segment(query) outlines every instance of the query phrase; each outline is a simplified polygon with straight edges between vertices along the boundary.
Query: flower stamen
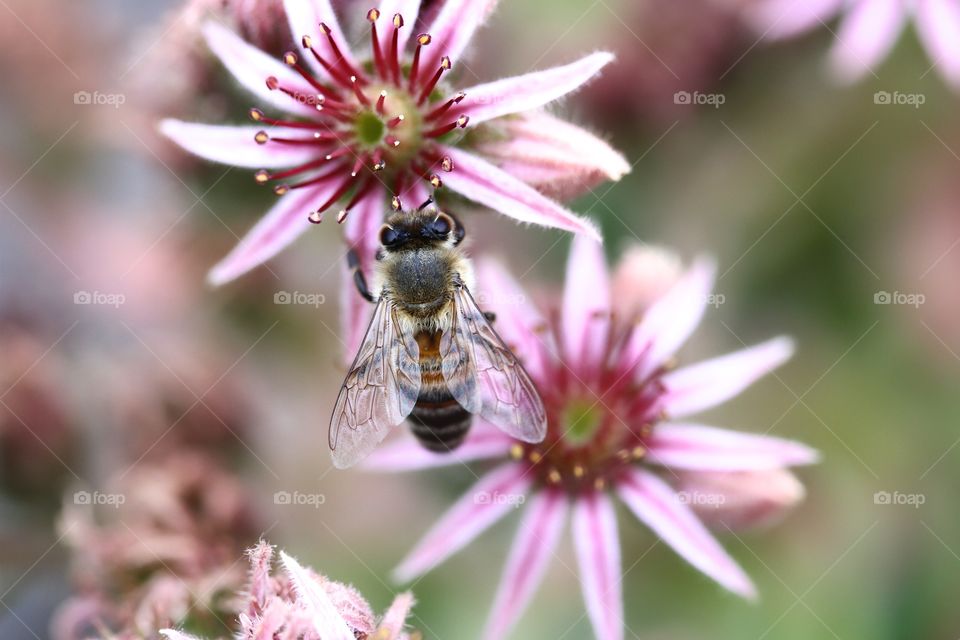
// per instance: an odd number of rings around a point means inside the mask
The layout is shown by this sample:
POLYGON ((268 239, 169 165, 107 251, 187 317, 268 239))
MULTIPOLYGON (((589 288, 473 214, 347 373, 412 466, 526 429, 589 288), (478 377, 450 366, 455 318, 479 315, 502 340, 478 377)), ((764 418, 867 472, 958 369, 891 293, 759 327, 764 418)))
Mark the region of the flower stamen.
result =
POLYGON ((433 38, 428 34, 420 34, 417 38, 417 44, 408 78, 408 90, 413 91, 417 84, 417 78, 419 70, 422 47, 429 45, 433 38))
POLYGON ((428 114, 425 119, 429 121, 437 119, 445 114, 453 105, 458 104, 466 97, 466 93, 460 91, 458 94, 448 100, 428 114))
POLYGON ((425 85, 418 99, 417 104, 418 106, 422 106, 438 83, 444 71, 450 70, 452 67, 452 62, 448 56, 443 56, 441 59, 441 64, 433 76, 425 85))
POLYGON ((378 74, 381 78, 386 79, 386 68, 382 49, 379 40, 376 23, 381 14, 378 9, 374 8, 368 11, 367 19, 371 24, 371 47, 373 51, 375 68, 378 74))
POLYGON ((389 57, 394 83, 399 85, 401 81, 399 58, 399 30, 405 25, 401 15, 398 13, 393 16, 394 31, 391 42, 391 49, 389 57))
POLYGON ((430 138, 437 138, 442 136, 457 128, 465 129, 469 121, 469 116, 461 115, 455 121, 429 131, 424 134, 425 137, 430 138))
POLYGON ((367 83, 365 76, 358 70, 354 69, 347 59, 342 53, 328 25, 323 22, 319 25, 323 33, 327 38, 331 48, 336 58, 335 63, 341 65, 346 72, 345 76, 357 76, 361 83, 364 87, 367 83))

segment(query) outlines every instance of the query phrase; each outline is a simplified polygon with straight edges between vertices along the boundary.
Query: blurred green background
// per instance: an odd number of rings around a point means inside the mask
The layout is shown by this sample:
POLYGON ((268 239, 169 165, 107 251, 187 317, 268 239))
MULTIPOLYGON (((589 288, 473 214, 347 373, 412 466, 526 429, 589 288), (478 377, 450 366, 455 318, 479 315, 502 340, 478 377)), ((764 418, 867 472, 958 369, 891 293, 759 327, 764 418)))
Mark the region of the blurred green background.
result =
MULTIPOLYGON (((875 76, 849 88, 834 84, 823 63, 833 35, 825 29, 785 43, 762 43, 741 21, 738 3, 687 0, 505 1, 476 41, 466 77, 491 78, 549 66, 602 47, 618 53, 616 68, 562 104, 560 111, 605 136, 626 155, 634 170, 617 185, 604 184, 571 206, 601 223, 611 260, 634 242, 668 246, 688 260, 702 252, 717 256, 724 304, 710 311, 681 360, 692 361, 786 332, 796 338, 799 352, 789 364, 709 416, 709 423, 801 440, 823 452, 822 464, 800 470, 808 498, 777 527, 721 540, 759 585, 759 604, 741 603, 689 567, 625 513, 621 521, 627 626, 638 638, 956 638, 960 632, 960 520, 957 515, 960 355, 960 131, 956 97, 933 72, 910 29, 875 76), (921 107, 875 104, 876 91, 923 94, 921 107), (677 90, 724 96, 719 107, 675 104, 677 90), (873 494, 884 491, 923 495, 922 506, 876 504, 873 494), (921 305, 877 304, 881 291, 924 296, 921 305)), ((207 58, 174 3, 89 2, 82 7, 46 0, 9 0, 0 6, 0 141, 0 330, 5 333, 0 418, 0 637, 47 638, 50 613, 77 586, 67 568, 78 561, 56 527, 62 495, 107 483, 145 454, 137 432, 173 439, 213 402, 237 414, 208 443, 247 484, 257 531, 330 576, 355 585, 382 611, 397 590, 388 572, 470 480, 454 470, 400 476, 332 471, 326 444, 327 418, 342 375, 338 337, 339 229, 323 224, 268 266, 218 290, 205 289, 203 275, 271 203, 249 173, 187 159, 158 138, 153 122, 164 115, 240 122, 250 102, 230 92, 224 72, 207 58), (121 292, 127 301, 119 308, 73 305, 76 291, 121 292), (73 104, 78 90, 120 93, 126 98, 119 108, 73 104), (321 507, 275 505, 275 490, 324 493, 321 507), (323 293, 319 307, 274 305, 276 291, 323 293)), ((471 638, 486 616, 517 519, 512 517, 413 586, 418 602, 412 624, 430 638, 471 638)), ((558 232, 516 228, 503 217, 468 211, 473 253, 499 253, 530 288, 558 289, 569 239, 558 232)), ((591 638, 575 576, 556 562, 513 637, 591 638)), ((561 544, 565 565, 574 566, 569 538, 561 544)), ((366 12, 367 6, 343 1, 345 11, 366 12)))

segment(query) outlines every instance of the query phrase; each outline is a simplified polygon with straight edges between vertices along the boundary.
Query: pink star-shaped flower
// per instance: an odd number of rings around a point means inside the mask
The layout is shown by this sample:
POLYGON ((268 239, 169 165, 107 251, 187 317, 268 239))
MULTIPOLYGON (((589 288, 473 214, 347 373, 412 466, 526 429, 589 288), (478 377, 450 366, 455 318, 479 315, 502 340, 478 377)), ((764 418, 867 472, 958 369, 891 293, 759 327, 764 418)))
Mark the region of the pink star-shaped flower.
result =
POLYGON ((263 108, 289 114, 278 118, 257 107, 248 111, 254 125, 214 126, 167 119, 160 124, 163 133, 190 152, 213 161, 257 169, 256 182, 271 185, 280 199, 229 255, 209 273, 214 284, 227 282, 277 254, 334 208, 337 221, 346 224, 346 237, 367 263, 372 259, 377 239, 366 231, 378 225, 394 196, 410 206, 420 205, 438 185, 519 221, 583 233, 599 241, 597 227, 543 194, 576 196, 605 179, 617 180, 630 170, 623 157, 591 133, 539 111, 541 107, 581 87, 613 59, 613 55, 599 51, 567 65, 457 90, 447 81, 473 35, 496 5, 495 0, 446 0, 425 32, 414 32, 420 8, 419 0, 385 0, 365 13, 369 45, 366 56, 353 50, 328 0, 286 0, 285 5, 293 32, 302 46, 276 60, 214 22, 203 28, 208 45, 242 86, 258 97, 263 108))
POLYGON ((803 497, 803 488, 785 468, 816 462, 817 453, 805 445, 771 436, 735 432, 691 421, 688 417, 726 401, 787 360, 794 347, 784 336, 717 358, 674 370, 670 359, 696 327, 710 301, 715 267, 701 259, 674 282, 663 258, 631 258, 632 264, 645 265, 643 273, 619 273, 611 285, 601 247, 580 235, 574 241, 560 313, 544 317, 503 267, 493 261, 479 264, 480 303, 495 313, 497 330, 522 361, 539 389, 547 412, 548 434, 539 445, 515 441, 488 425, 476 424, 466 442, 451 454, 432 454, 407 435, 376 450, 363 465, 377 471, 415 470, 480 460, 500 461, 441 518, 397 568, 395 576, 405 582, 433 568, 519 506, 524 512, 490 615, 485 638, 503 638, 528 603, 553 555, 568 519, 571 523, 584 599, 597 637, 609 640, 623 638, 622 574, 615 497, 693 566, 729 590, 746 598, 755 598, 754 584, 708 531, 699 513, 733 526, 764 521, 803 497), (631 312, 637 302, 646 307, 641 313, 631 312), (654 272, 669 282, 651 282, 654 272))

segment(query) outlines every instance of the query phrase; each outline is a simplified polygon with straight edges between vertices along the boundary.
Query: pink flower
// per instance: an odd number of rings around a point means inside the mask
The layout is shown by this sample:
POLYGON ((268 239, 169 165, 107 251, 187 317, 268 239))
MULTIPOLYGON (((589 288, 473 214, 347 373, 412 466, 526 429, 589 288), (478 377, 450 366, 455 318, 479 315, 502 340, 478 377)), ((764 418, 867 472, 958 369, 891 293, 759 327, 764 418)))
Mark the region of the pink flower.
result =
POLYGON ((495 0, 446 0, 424 34, 414 31, 421 4, 416 0, 386 0, 366 14, 370 42, 367 55, 352 51, 328 0, 287 0, 285 4, 293 35, 302 38, 303 53, 289 52, 279 62, 216 23, 203 27, 208 44, 232 74, 267 107, 291 114, 287 119, 272 118, 256 107, 249 112, 256 125, 215 126, 171 120, 161 122, 161 131, 190 152, 217 162, 257 169, 256 182, 273 186, 280 199, 229 255, 210 272, 212 283, 226 282, 276 255, 333 207, 338 207, 337 222, 347 222, 347 241, 372 257, 375 239, 363 232, 380 221, 392 195, 414 207, 427 199, 432 189, 444 183, 450 190, 520 221, 583 233, 600 240, 596 227, 537 191, 534 186, 565 196, 586 190, 604 179, 618 179, 629 170, 623 157, 598 138, 577 127, 537 113, 537 109, 581 87, 614 58, 600 51, 567 65, 455 91, 447 79, 476 30, 497 4, 495 0), (515 121, 505 116, 526 114, 515 121), (461 130, 475 128, 468 137, 461 130))
POLYGON ((491 262, 479 265, 478 281, 488 289, 479 298, 496 316, 496 328, 519 356, 542 394, 548 417, 548 433, 542 444, 519 443, 484 425, 477 425, 465 444, 449 456, 424 451, 409 436, 380 448, 365 463, 368 468, 387 471, 421 469, 483 459, 501 461, 450 509, 397 568, 395 577, 404 582, 437 566, 515 508, 523 505, 524 515, 507 562, 486 631, 486 638, 503 638, 524 609, 543 576, 568 518, 571 522, 584 598, 597 637, 612 640, 623 637, 620 548, 613 501, 615 497, 693 566, 734 593, 752 599, 756 591, 750 579, 707 530, 695 511, 739 500, 736 524, 751 523, 745 514, 754 506, 761 517, 782 510, 800 498, 797 492, 758 490, 766 474, 783 473, 785 467, 814 463, 818 454, 802 444, 770 436, 740 433, 692 422, 688 417, 724 402, 788 359, 794 350, 790 339, 781 337, 712 360, 673 370, 670 359, 696 327, 710 299, 715 269, 709 261, 699 260, 636 318, 612 310, 611 283, 600 246, 577 236, 568 263, 561 313, 542 316, 503 267, 491 262), (731 474, 746 474, 736 482, 720 483, 731 474))
POLYGON ((855 81, 874 70, 890 52, 907 22, 913 19, 919 36, 933 64, 949 84, 960 90, 960 0, 762 0, 751 9, 749 16, 756 28, 769 38, 784 38, 821 26, 838 14, 842 16, 830 57, 831 68, 842 81, 855 81))
MULTIPOLYGON (((292 557, 283 552, 279 553, 286 575, 276 577, 271 574, 273 547, 262 542, 248 552, 251 563, 251 573, 248 587, 245 592, 246 606, 239 614, 240 630, 236 637, 240 640, 354 640, 358 638, 376 638, 380 640, 408 640, 411 636, 404 631, 405 621, 414 602, 410 593, 399 594, 378 624, 368 602, 354 588, 330 580, 302 566, 292 557)), ((169 640, 199 640, 175 629, 164 629, 159 632, 169 640)))

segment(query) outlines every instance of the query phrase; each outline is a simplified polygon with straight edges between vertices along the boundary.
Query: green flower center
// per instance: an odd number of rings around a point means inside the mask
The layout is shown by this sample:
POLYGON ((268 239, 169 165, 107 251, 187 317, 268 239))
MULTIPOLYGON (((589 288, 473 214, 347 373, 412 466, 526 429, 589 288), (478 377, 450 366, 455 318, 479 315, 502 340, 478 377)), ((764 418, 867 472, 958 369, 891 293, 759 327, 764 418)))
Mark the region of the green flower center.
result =
POLYGON ((362 112, 357 116, 355 124, 355 134, 358 141, 363 147, 372 148, 379 146, 382 142, 387 129, 386 125, 381 118, 373 111, 368 110, 362 112))
POLYGON ((590 440, 601 423, 602 417, 601 410, 597 408, 597 403, 584 400, 575 400, 568 405, 563 412, 562 419, 567 440, 574 444, 580 444, 590 440))

